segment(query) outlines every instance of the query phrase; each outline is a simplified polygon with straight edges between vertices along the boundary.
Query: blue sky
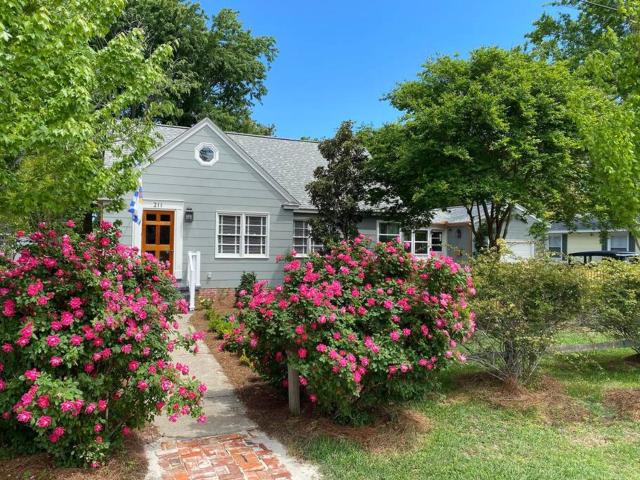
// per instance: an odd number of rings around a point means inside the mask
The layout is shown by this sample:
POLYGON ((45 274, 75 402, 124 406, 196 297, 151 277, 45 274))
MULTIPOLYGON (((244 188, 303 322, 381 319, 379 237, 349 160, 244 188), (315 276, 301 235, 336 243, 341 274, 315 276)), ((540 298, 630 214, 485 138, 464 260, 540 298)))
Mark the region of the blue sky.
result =
POLYGON ((294 138, 303 136, 320 137, 331 136, 342 120, 351 119, 360 124, 378 125, 396 119, 399 114, 380 98, 398 82, 413 78, 427 58, 443 54, 465 54, 472 49, 486 45, 496 45, 506 48, 522 43, 524 35, 543 11, 548 0, 305 0, 227 0, 223 3, 210 0, 201 0, 202 7, 211 15, 224 6, 239 11, 242 23, 256 34, 275 36, 279 53, 267 78, 268 93, 254 111, 254 118, 262 123, 276 124, 276 135, 294 138))

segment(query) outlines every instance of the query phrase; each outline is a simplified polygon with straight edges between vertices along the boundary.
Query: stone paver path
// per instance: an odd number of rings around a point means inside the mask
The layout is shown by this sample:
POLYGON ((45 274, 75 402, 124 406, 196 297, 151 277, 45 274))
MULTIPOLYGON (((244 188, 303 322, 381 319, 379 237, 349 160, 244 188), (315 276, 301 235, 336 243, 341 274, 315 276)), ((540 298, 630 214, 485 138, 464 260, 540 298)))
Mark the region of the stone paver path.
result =
MULTIPOLYGON (((180 350, 173 353, 173 361, 189 365, 190 372, 207 385, 203 406, 208 419, 207 423, 201 424, 190 418, 182 418, 173 424, 163 417, 158 417, 155 423, 162 437, 157 441, 147 446, 146 450, 149 466, 146 480, 252 480, 273 479, 309 480, 321 478, 313 466, 299 462, 288 455, 280 443, 266 436, 247 416, 243 405, 236 396, 233 388, 216 359, 204 344, 200 344, 201 350, 196 356, 180 350)), ((181 331, 189 331, 189 314, 181 319, 181 331)))

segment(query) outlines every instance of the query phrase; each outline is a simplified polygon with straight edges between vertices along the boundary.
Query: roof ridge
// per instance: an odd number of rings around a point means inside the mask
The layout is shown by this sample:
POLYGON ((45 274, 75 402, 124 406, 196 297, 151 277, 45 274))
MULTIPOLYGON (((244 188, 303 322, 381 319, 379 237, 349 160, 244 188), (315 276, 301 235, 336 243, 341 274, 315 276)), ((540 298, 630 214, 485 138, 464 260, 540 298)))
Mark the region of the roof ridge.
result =
POLYGON ((193 127, 189 127, 177 125, 172 125, 160 123, 156 123, 155 126, 158 127, 166 127, 180 129, 189 129, 193 127))
POLYGON ((296 142, 311 143, 318 144, 322 142, 315 140, 297 139, 285 137, 281 137, 266 135, 255 134, 239 132, 229 131, 225 131, 226 134, 245 136, 261 138, 276 140, 280 140, 296 142))

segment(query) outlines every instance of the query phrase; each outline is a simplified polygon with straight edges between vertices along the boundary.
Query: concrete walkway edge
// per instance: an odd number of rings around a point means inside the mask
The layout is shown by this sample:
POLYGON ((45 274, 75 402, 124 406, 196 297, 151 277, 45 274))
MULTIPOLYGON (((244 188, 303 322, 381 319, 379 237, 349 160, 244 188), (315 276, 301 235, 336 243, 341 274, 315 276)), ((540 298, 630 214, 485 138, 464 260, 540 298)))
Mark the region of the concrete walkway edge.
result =
MULTIPOLYGON (((269 437, 248 417, 244 406, 237 397, 233 388, 219 364, 206 345, 201 343, 199 353, 195 355, 182 351, 173 352, 173 360, 189 366, 189 373, 207 385, 208 389, 204 396, 203 405, 204 412, 208 419, 207 423, 201 424, 190 418, 181 418, 175 423, 170 423, 166 417, 157 417, 154 423, 162 437, 158 440, 146 446, 145 450, 149 467, 146 480, 160 480, 166 478, 182 478, 167 476, 163 468, 164 462, 161 458, 166 452, 168 441, 176 441, 181 448, 191 440, 213 437, 221 438, 227 434, 239 434, 245 442, 266 447, 288 471, 292 479, 298 480, 319 479, 320 475, 314 466, 299 461, 289 455, 281 443, 269 437)), ((180 322, 180 330, 184 333, 188 332, 190 315, 184 315, 180 322)), ((255 471, 236 478, 281 478, 266 476, 253 476, 255 471)), ((228 478, 223 475, 218 477, 214 476, 188 476, 184 478, 228 478)))

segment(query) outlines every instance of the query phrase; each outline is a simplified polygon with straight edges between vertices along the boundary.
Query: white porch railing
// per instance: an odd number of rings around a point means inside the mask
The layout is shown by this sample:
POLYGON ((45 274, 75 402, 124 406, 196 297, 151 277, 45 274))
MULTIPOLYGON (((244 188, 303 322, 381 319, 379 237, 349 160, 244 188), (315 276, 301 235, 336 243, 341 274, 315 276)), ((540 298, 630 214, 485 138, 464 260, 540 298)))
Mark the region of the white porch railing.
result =
POLYGON ((193 252, 189 250, 188 255, 187 283, 189 290, 189 307, 190 311, 195 310, 196 287, 200 287, 200 262, 201 256, 200 251, 193 252))

